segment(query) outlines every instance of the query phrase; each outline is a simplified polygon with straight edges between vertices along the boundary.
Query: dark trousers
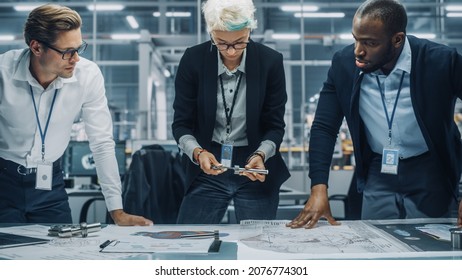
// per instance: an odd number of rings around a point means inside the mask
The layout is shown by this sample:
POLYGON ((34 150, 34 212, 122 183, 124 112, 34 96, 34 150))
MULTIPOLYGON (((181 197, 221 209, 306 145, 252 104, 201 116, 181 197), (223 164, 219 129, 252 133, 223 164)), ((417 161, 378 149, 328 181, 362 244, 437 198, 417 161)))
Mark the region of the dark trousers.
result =
MULTIPOLYGON (((231 201, 233 200, 237 222, 247 219, 259 219, 266 220, 275 219, 279 200, 279 190, 268 186, 258 181, 254 182, 244 176, 235 175, 231 169, 224 173, 216 176, 212 175, 208 175, 202 172, 198 175, 189 188, 184 198, 180 208, 177 222, 180 224, 216 224, 220 223, 231 201)), ((233 165, 238 165, 243 167, 247 158, 253 151, 246 147, 234 147, 233 152, 233 165)), ((210 151, 214 154, 219 162, 221 159, 221 145, 215 144, 210 151)))
POLYGON ((454 192, 456 186, 450 186, 445 174, 434 158, 428 152, 422 155, 408 159, 400 160, 397 175, 387 174, 380 173, 381 165, 381 155, 376 155, 371 163, 365 188, 363 194, 362 219, 374 219, 427 218, 452 217, 457 214, 457 206, 454 192))
POLYGON ((67 194, 64 188, 63 174, 60 165, 55 163, 53 167, 53 178, 51 191, 35 189, 36 179, 36 173, 25 175, 19 174, 17 170, 18 164, 4 159, 0 158, 0 223, 72 223, 71 211, 69 206, 67 194))

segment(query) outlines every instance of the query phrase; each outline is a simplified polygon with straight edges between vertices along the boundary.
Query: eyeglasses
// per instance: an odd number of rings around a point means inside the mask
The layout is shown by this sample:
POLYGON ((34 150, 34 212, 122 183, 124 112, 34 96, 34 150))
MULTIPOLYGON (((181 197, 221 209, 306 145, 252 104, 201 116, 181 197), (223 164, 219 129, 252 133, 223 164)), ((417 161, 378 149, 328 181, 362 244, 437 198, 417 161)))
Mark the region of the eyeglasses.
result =
POLYGON ((63 60, 70 60, 77 52, 80 56, 85 51, 88 45, 84 40, 81 46, 80 46, 76 49, 70 49, 63 51, 53 47, 50 45, 44 42, 43 42, 39 41, 48 48, 49 48, 61 54, 63 60))
POLYGON ((218 49, 220 51, 227 51, 230 47, 234 49, 235 50, 241 50, 246 48, 249 42, 239 42, 232 44, 222 43, 218 43, 218 44, 213 41, 213 38, 211 41, 213 46, 214 44, 218 49))

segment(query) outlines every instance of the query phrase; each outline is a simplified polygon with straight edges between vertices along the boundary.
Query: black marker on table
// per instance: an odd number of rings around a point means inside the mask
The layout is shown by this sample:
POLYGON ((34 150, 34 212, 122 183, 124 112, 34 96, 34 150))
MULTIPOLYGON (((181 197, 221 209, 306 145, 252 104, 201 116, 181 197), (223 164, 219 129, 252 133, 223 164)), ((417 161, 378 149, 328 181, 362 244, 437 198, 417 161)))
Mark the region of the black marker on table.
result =
POLYGON ((113 240, 108 240, 106 241, 99 246, 102 250, 103 249, 109 245, 112 241, 113 240))

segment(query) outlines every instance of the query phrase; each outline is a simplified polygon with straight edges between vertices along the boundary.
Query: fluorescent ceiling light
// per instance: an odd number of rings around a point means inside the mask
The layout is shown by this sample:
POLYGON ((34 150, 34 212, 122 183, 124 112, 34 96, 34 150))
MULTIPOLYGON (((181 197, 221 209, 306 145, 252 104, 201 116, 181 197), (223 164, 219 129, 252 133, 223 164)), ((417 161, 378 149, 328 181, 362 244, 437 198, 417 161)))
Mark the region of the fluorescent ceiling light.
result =
MULTIPOLYGON (((167 17, 191 17, 191 12, 166 12, 165 15, 167 17)), ((159 12, 154 12, 153 15, 155 17, 160 17, 161 15, 161 13, 159 12)))
POLYGON ((279 8, 283 11, 288 12, 299 12, 303 11, 308 12, 315 12, 319 10, 319 7, 312 5, 303 5, 303 10, 302 7, 299 5, 283 5, 279 8))
POLYGON ((15 37, 14 35, 0 35, 0 41, 12 41, 16 38, 15 37))
POLYGON ((139 25, 134 16, 130 15, 125 17, 127 18, 126 19, 132 29, 136 29, 139 28, 139 25))
POLYGON ((95 4, 92 4, 87 6, 87 8, 91 11, 95 11, 93 10, 100 11, 120 11, 124 9, 125 7, 124 5, 116 4, 96 4, 96 10, 95 8, 95 4))
POLYGON ((271 35, 272 39, 279 40, 298 40, 302 37, 301 36, 300 34, 292 34, 274 33, 271 35))
MULTIPOLYGON (((434 39, 436 38, 436 34, 432 33, 411 33, 409 34, 420 38, 429 39, 434 39)), ((343 33, 338 35, 338 38, 344 40, 354 40, 354 38, 352 34, 350 33, 343 33)))
POLYGON ((166 16, 169 17, 191 17, 191 13, 189 12, 166 12, 166 16))
POLYGON ((413 33, 411 34, 410 32, 410 35, 417 36, 415 37, 426 39, 434 39, 436 38, 436 34, 432 33, 413 33))
POLYGON ((110 35, 111 39, 118 40, 138 40, 142 37, 141 36, 140 34, 112 34, 110 35))
POLYGON ((341 33, 343 34, 339 34, 338 37, 343 40, 354 40, 354 38, 352 34, 350 33, 341 33))
POLYGON ((39 4, 19 4, 21 5, 16 5, 13 7, 15 11, 24 12, 29 12, 36 8, 37 7, 41 5, 39 4))
POLYGON ((445 7, 446 11, 457 11, 462 12, 462 5, 448 5, 445 7))
POLYGON ((462 12, 450 12, 446 14, 446 17, 462 17, 462 12))
POLYGON ((345 13, 339 12, 321 13, 310 13, 304 12, 302 13, 299 12, 294 14, 294 16, 298 18, 302 17, 302 16, 306 18, 341 18, 345 17, 345 13))

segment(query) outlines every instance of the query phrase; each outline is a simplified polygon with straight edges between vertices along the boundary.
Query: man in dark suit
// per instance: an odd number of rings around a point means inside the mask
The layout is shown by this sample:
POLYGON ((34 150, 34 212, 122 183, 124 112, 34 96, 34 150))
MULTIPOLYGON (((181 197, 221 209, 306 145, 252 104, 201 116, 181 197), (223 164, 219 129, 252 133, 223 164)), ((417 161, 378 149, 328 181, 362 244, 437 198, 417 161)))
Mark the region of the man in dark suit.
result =
POLYGON ((244 219, 274 219, 279 201, 279 188, 290 175, 279 151, 285 129, 284 116, 287 97, 282 55, 275 51, 250 39, 250 31, 257 26, 254 17, 255 8, 251 0, 207 0, 202 8, 211 40, 187 49, 180 62, 175 81, 174 119, 172 127, 174 137, 184 153, 188 187, 179 214, 178 223, 220 223, 231 200, 234 204, 237 222, 244 219), (248 169, 269 169, 268 175, 251 172, 242 172, 239 177, 225 167, 234 167, 235 164, 248 169))
MULTIPOLYGON (((327 79, 322 89, 310 137, 310 161, 311 195, 303 210, 288 226, 313 228, 321 217, 325 217, 331 224, 338 224, 332 217, 328 202, 327 185, 333 148, 342 119, 346 118, 351 134, 354 147, 358 191, 363 191, 362 219, 384 219, 456 216, 462 153, 460 133, 454 121, 454 108, 456 100, 462 97, 462 58, 455 49, 411 36, 406 35, 407 16, 405 9, 397 0, 368 0, 361 5, 354 16, 352 33, 356 44, 348 46, 334 55, 327 79)), ((458 211, 458 225, 462 227, 462 203, 458 211)))

